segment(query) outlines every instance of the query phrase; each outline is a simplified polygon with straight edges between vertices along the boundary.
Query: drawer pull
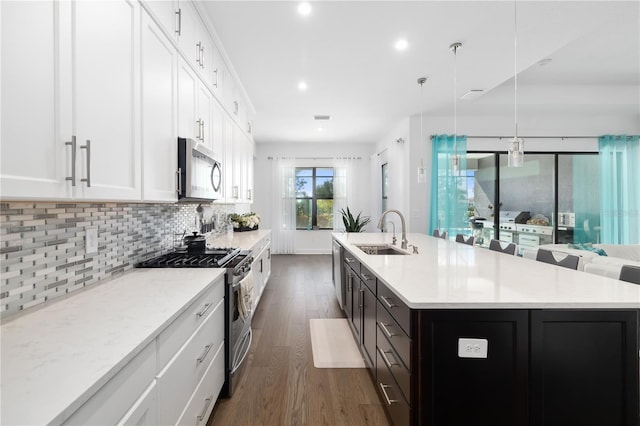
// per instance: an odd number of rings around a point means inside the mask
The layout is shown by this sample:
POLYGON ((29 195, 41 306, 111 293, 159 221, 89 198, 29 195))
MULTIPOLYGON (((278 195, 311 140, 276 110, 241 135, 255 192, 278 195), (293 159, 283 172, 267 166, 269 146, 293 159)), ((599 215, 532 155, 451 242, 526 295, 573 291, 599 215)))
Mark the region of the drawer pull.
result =
POLYGON ((205 346, 204 351, 200 357, 198 358, 197 359, 197 364, 202 363, 202 362, 206 357, 210 350, 212 346, 212 344, 210 344, 205 346))
POLYGON ((390 309, 395 307, 398 306, 394 304, 389 301, 390 299, 387 297, 381 295, 380 297, 382 300, 387 306, 390 309))
MULTIPOLYGON (((386 354, 388 353, 379 348, 377 348, 384 362, 388 368, 392 368, 392 366, 396 366, 400 364, 397 363, 391 363, 388 358, 386 354)), ((387 352, 390 353, 392 352, 387 352)))
POLYGON ((374 279, 370 276, 366 274, 362 273, 362 278, 366 281, 367 281, 374 279))
POLYGON ((397 334, 393 334, 390 332, 389 331, 384 323, 380 322, 379 323, 379 324, 381 328, 387 336, 389 338, 391 338, 397 334))
POLYGON ((345 261, 348 263, 354 263, 355 261, 355 259, 349 257, 345 257, 345 261))
POLYGON ((208 310, 212 305, 212 303, 208 303, 204 305, 204 309, 201 311, 197 313, 196 312, 197 317, 202 317, 208 310))
POLYGON ((394 400, 390 399, 386 391, 386 388, 391 388, 391 386, 383 384, 381 381, 379 384, 386 401, 389 406, 393 404, 398 402, 398 400, 394 400))
POLYGON ((202 411, 197 417, 197 421, 198 423, 202 421, 204 418, 206 412, 210 404, 213 399, 213 395, 209 396, 211 397, 205 399, 205 405, 202 411))

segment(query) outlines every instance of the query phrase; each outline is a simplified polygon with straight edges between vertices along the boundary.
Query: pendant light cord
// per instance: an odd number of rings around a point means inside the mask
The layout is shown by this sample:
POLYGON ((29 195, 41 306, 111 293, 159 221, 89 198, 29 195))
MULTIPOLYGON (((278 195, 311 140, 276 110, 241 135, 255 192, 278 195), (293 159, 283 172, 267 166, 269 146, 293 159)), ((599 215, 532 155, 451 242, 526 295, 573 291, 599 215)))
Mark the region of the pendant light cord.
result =
POLYGON ((518 79, 517 64, 517 0, 514 0, 514 113, 515 135, 516 140, 518 136, 517 111, 517 83, 518 79))
POLYGON ((424 107, 423 102, 424 98, 423 93, 423 88, 424 82, 421 82, 420 84, 421 90, 420 88, 421 100, 421 113, 420 118, 421 118, 420 122, 421 126, 420 131, 420 143, 421 151, 420 168, 424 170, 424 164, 423 157, 424 159, 423 150, 424 141, 423 134, 423 115, 424 107))
POLYGON ((457 155, 457 50, 458 46, 453 48, 454 58, 454 159, 457 155))

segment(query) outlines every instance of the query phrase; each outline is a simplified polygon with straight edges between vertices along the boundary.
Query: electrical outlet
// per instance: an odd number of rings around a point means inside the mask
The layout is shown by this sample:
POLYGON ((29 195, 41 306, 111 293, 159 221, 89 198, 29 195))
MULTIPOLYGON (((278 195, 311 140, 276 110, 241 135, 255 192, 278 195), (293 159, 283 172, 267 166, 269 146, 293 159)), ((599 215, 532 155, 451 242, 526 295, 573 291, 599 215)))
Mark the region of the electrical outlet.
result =
POLYGON ((464 338, 458 338, 458 358, 487 358, 488 354, 488 339, 464 338))
POLYGON ((85 251, 88 255, 88 253, 94 253, 98 251, 98 227, 91 227, 86 229, 85 244, 85 251))

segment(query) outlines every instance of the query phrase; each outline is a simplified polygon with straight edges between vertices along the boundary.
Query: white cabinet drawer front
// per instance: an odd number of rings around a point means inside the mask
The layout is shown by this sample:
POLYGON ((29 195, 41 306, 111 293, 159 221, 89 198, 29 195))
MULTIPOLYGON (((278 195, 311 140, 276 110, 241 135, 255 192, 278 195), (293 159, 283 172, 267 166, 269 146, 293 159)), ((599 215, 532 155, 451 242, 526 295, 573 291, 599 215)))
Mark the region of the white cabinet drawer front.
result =
POLYGON ((158 424, 157 419, 157 382, 154 380, 130 409, 117 424, 117 426, 153 426, 158 424))
POLYGON ((179 425, 194 425, 198 426, 206 424, 209 417, 224 383, 225 370, 224 353, 224 342, 218 349, 205 374, 189 402, 178 422, 179 425))
POLYGON ((157 364, 159 369, 162 369, 171 359, 185 342, 204 321, 207 317, 224 297, 224 276, 221 276, 208 290, 187 308, 185 312, 163 331, 157 338, 158 346, 157 364))
POLYGON ((222 300, 202 325, 186 343, 158 376, 158 420, 164 424, 174 424, 178 419, 198 383, 203 376, 207 367, 220 345, 224 343, 224 304, 222 300))
POLYGON ((131 406, 154 380, 156 371, 155 355, 156 351, 155 341, 148 345, 143 350, 100 389, 66 421, 64 425, 97 425, 116 424, 125 414, 131 406))

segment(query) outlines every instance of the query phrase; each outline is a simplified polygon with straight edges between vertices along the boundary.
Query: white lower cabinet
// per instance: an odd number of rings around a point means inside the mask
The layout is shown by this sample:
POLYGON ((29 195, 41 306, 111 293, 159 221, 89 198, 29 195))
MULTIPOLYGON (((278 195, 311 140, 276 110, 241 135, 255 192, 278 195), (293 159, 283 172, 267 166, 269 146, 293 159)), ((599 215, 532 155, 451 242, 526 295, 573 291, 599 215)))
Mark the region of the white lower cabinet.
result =
POLYGON ((185 408, 193 391, 203 377, 207 367, 219 348, 221 343, 224 344, 224 305, 221 301, 205 321, 183 346, 169 363, 157 376, 158 386, 158 418, 161 424, 175 424, 185 408))
POLYGON ((223 386, 225 378, 225 364, 224 341, 217 349, 205 373, 196 390, 191 397, 186 407, 177 423, 179 425, 197 425, 206 424, 208 418, 212 411, 218 396, 223 386))
POLYGON ((252 249, 254 257, 254 261, 252 265, 252 270, 254 278, 253 301, 253 305, 252 312, 255 313, 271 273, 271 253, 270 234, 254 245, 252 249))
POLYGON ((190 304, 139 353, 65 421, 64 425, 173 425, 178 423, 195 425, 208 418, 222 388, 225 377, 225 358, 224 276, 221 276, 190 304))
POLYGON ((138 399, 130 409, 117 424, 117 426, 153 426, 158 425, 157 416, 157 396, 156 392, 157 382, 154 380, 138 399))
POLYGON ((154 379, 156 374, 156 348, 155 341, 151 342, 111 379, 105 384, 66 421, 64 425, 102 425, 115 424, 121 419, 154 379))

